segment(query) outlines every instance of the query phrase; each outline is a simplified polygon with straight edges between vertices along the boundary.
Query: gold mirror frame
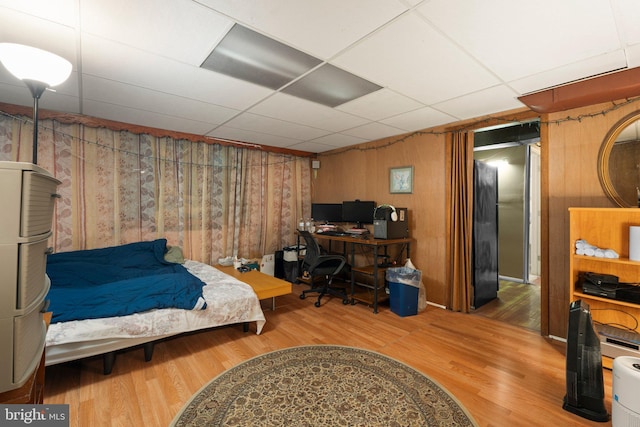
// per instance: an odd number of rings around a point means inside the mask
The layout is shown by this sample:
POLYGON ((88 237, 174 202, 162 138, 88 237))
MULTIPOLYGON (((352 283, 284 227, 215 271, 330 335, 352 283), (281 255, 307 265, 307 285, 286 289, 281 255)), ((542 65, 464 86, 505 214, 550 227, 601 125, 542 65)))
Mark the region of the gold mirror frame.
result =
POLYGON ((599 152, 597 169, 600 182, 604 191, 609 199, 621 207, 638 207, 638 204, 630 204, 622 198, 614 186, 612 182, 609 170, 609 163, 611 152, 616 141, 621 132, 631 124, 640 119, 640 111, 636 111, 628 115, 616 123, 606 135, 599 152))

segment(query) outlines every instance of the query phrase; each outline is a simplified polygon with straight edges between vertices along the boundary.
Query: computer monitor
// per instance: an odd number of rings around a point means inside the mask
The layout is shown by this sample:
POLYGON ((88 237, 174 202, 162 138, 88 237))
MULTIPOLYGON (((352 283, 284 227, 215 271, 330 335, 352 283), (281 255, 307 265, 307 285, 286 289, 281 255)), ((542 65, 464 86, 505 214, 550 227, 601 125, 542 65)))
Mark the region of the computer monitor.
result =
POLYGON ((373 224, 374 211, 376 206, 374 201, 364 201, 357 200, 353 201, 343 201, 342 206, 342 222, 355 223, 357 228, 362 228, 362 224, 373 224))
POLYGON ((566 352, 566 395, 564 399, 563 408, 568 411, 593 421, 603 422, 608 421, 609 416, 604 404, 604 389, 600 341, 594 329, 589 305, 581 299, 570 303, 566 352))
POLYGON ((311 215, 314 221, 319 222, 327 223, 342 222, 342 203, 312 203, 311 210, 311 215))

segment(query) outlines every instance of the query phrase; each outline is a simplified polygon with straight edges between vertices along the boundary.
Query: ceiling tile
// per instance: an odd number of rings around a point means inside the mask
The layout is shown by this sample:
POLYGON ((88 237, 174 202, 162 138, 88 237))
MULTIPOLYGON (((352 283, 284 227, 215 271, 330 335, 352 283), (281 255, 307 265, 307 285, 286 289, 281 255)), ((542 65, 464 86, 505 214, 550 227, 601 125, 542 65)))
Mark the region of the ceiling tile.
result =
MULTIPOLYGON (((414 6, 418 5, 419 3, 423 1, 424 0, 405 0, 403 1, 413 7, 414 6)), ((430 1, 428 0, 427 0, 425 1, 430 1)))
POLYGON ((301 142, 301 140, 252 131, 250 130, 234 128, 227 126, 220 126, 208 134, 208 136, 225 139, 250 143, 275 147, 281 147, 285 148, 289 146, 297 144, 301 142))
POLYGON ((628 47, 625 52, 626 54, 626 60, 627 58, 629 68, 634 68, 640 66, 640 44, 639 44, 628 47))
POLYGON ((312 141, 301 142, 287 147, 287 148, 301 151, 305 151, 315 153, 321 153, 327 151, 335 150, 338 147, 322 144, 314 140, 310 140, 312 141))
POLYGON ((382 89, 337 107, 336 109, 375 121, 393 116, 423 107, 424 105, 410 98, 387 89, 382 89))
POLYGON ((425 107, 420 109, 398 115, 381 121, 382 123, 408 131, 413 131, 420 130, 452 122, 456 120, 456 117, 446 114, 429 107, 425 107))
POLYGON ((533 8, 531 2, 515 2, 508 0, 494 0, 486 2, 471 2, 463 0, 435 0, 421 4, 416 10, 465 50, 504 80, 509 81, 599 55, 621 48, 611 6, 609 1, 593 0, 539 0, 533 8), (524 31, 536 35, 532 37, 521 36, 524 31), (464 7, 465 13, 458 13, 464 7))
POLYGON ((334 132, 338 132, 342 130, 352 128, 363 124, 367 122, 365 119, 318 104, 295 97, 287 94, 277 93, 253 107, 248 111, 264 116, 300 123, 309 126, 334 132))
POLYGON ((108 0, 82 0, 82 29, 85 33, 94 35, 189 64, 199 66, 233 24, 233 22, 208 8, 190 0, 108 0))
POLYGON ((578 80, 590 76, 594 76, 616 70, 626 68, 628 59, 633 56, 621 50, 617 50, 606 54, 589 58, 585 60, 577 62, 522 78, 509 83, 509 85, 521 95, 558 85, 558 82, 566 83, 578 80))
POLYGON ((640 43, 640 27, 638 23, 640 20, 640 3, 636 0, 614 0, 612 4, 615 16, 616 22, 619 28, 619 32, 622 39, 623 46, 628 46, 640 43))
POLYGON ((87 74, 151 89, 236 109, 248 108, 273 92, 272 90, 213 72, 134 49, 127 46, 91 36, 85 36, 83 50, 83 71, 87 74), (111 53, 108 55, 102 55, 106 51, 111 53))
MULTIPOLYGON (((80 1, 76 0, 0 0, 0 7, 6 7, 6 8, 25 13, 41 18, 49 22, 61 24, 72 28, 77 22, 78 16, 78 12, 77 7, 80 1)), ((7 21, 2 21, 4 25, 7 21)))
POLYGON ((84 114, 105 119, 127 123, 133 122, 139 125, 180 132, 192 133, 198 135, 202 135, 212 129, 209 124, 192 120, 147 111, 89 100, 85 100, 83 107, 84 114))
POLYGON ((271 0, 236 1, 222 0, 195 0, 200 3, 235 19, 247 26, 271 36, 280 41, 289 41, 291 46, 323 59, 328 59, 377 28, 405 11, 407 7, 397 0, 334 0, 312 1, 284 0, 277 1, 271 0))
POLYGON ((327 131, 302 125, 249 113, 243 113, 228 121, 224 126, 240 129, 244 129, 261 133, 301 140, 313 139, 330 133, 327 131))
POLYGON ((351 49, 337 57, 333 62, 342 67, 371 81, 411 97, 425 104, 430 104, 452 98, 497 84, 498 80, 474 60, 416 15, 412 13, 404 16, 378 31, 351 49))
POLYGON ((134 86, 123 83, 111 81, 87 75, 84 80, 84 99, 97 101, 149 112, 197 121, 209 124, 207 130, 228 120, 237 115, 239 111, 199 101, 134 86))
POLYGON ((383 124, 374 122, 355 128, 347 130, 342 133, 360 138, 367 140, 372 140, 379 139, 400 134, 405 132, 401 129, 397 128, 383 124))
POLYGON ((336 133, 317 138, 312 141, 326 146, 330 146, 334 148, 339 147, 343 147, 363 143, 368 141, 366 139, 360 138, 353 136, 340 133, 336 133))
POLYGON ((517 98, 516 94, 509 88, 503 85, 495 87, 433 105, 437 109, 462 120, 513 109, 520 108, 523 106, 517 98))
MULTIPOLYGON (((290 0, 117 0, 0 0, 0 41, 28 44, 61 55, 74 63, 70 80, 43 95, 40 107, 65 112, 76 112, 146 126, 155 126, 278 147, 317 150, 342 147, 522 107, 517 96, 605 73, 640 66, 640 4, 637 0, 542 0, 535 2, 444 0, 331 0, 308 2, 290 0), (332 108, 263 87, 199 67, 231 27, 237 23, 383 87, 379 91, 332 108)), ((0 67, 0 102, 33 105, 29 90, 0 67)))

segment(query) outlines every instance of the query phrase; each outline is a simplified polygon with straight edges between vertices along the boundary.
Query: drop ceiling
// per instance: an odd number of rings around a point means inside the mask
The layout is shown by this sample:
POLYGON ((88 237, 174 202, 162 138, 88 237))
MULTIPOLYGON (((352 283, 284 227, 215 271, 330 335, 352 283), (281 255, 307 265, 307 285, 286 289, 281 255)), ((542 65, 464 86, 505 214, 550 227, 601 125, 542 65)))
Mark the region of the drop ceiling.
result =
MULTIPOLYGON (((42 96, 39 107, 140 125, 250 143, 318 153, 381 138, 522 107, 519 96, 569 82, 640 65, 640 3, 635 0, 517 0, 225 0, 0 0, 0 42, 23 43, 53 52, 73 62, 71 79, 42 96), (333 107, 299 98, 292 86, 297 80, 274 89, 200 67, 235 24, 319 59, 318 67, 329 65, 382 87, 372 93, 333 107)), ((33 104, 29 90, 0 66, 0 102, 29 106, 33 104)))

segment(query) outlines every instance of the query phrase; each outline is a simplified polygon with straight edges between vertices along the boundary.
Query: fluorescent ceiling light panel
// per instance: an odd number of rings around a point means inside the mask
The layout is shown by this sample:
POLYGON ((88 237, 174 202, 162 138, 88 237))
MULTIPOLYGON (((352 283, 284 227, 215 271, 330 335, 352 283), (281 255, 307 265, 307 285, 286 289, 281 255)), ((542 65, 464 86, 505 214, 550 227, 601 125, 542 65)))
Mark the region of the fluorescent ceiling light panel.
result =
POLYGON ((278 42, 240 25, 236 23, 200 67, 276 90, 287 84, 321 63, 321 60, 278 42))
POLYGON ((335 107, 342 104, 378 90, 382 87, 354 75, 329 64, 325 64, 282 90, 282 92, 331 107, 335 107))

